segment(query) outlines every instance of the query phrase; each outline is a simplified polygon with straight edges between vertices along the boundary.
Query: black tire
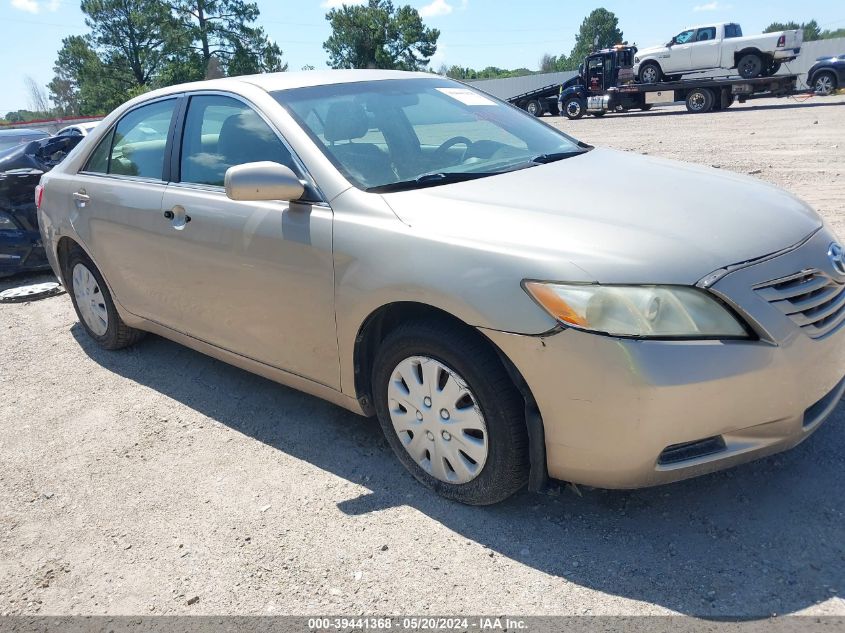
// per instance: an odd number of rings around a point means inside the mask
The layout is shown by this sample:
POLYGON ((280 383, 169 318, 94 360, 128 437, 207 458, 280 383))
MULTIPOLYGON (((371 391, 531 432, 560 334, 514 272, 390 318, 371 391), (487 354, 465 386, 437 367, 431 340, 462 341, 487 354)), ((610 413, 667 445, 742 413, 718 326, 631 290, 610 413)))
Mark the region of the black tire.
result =
POLYGON ((642 111, 649 111, 653 108, 653 104, 645 104, 640 107, 641 112, 642 111))
POLYGON ((524 402, 497 354, 481 336, 448 323, 428 321, 415 321, 401 325, 387 336, 377 351, 373 371, 373 393, 377 414, 386 438, 399 460, 417 480, 444 497, 469 505, 489 505, 506 499, 527 484, 529 470, 528 437, 524 414, 524 402), (437 479, 420 466, 407 451, 393 425, 390 415, 388 389, 395 368, 404 360, 414 356, 426 356, 439 362, 458 374, 467 384, 484 418, 489 452, 483 467, 478 475, 466 483, 456 484, 437 479))
POLYGON ((581 119, 584 115, 586 110, 586 103, 582 98, 572 96, 567 99, 563 102, 563 108, 562 113, 571 120, 581 119))
POLYGON ((766 77, 770 77, 775 75, 779 71, 781 67, 781 62, 776 61, 771 59, 764 69, 762 76, 766 77))
POLYGON ((688 93, 686 99, 686 104, 687 110, 691 113, 704 113, 712 110, 714 102, 714 95, 710 89, 702 88, 695 88, 688 93))
POLYGON ((658 63, 653 61, 647 61, 642 64, 639 70, 639 74, 638 79, 640 83, 648 84, 657 83, 663 80, 663 73, 658 63))
POLYGON ((828 96, 837 90, 837 78, 834 72, 828 71, 822 71, 817 73, 814 77, 811 85, 815 93, 824 96, 828 96))
POLYGON ((107 285, 102 275, 88 255, 80 247, 76 246, 70 250, 63 273, 67 288, 80 323, 88 335, 102 348, 108 350, 117 350, 133 345, 144 337, 146 333, 126 325, 119 316, 107 285), (102 335, 96 334, 87 324, 78 304, 74 287, 74 281, 73 272, 77 264, 82 264, 88 269, 97 282, 102 302, 108 315, 108 327, 102 335))
POLYGON ((682 79, 683 75, 670 75, 665 77, 664 81, 669 82, 674 82, 679 81, 682 79))
POLYGON ((759 54, 755 53, 748 53, 739 58, 737 65, 737 70, 740 76, 744 79, 751 79, 762 76, 765 66, 763 60, 759 54))
POLYGON ((544 113, 542 105, 539 101, 533 100, 528 102, 525 109, 530 114, 536 117, 542 117, 544 113))

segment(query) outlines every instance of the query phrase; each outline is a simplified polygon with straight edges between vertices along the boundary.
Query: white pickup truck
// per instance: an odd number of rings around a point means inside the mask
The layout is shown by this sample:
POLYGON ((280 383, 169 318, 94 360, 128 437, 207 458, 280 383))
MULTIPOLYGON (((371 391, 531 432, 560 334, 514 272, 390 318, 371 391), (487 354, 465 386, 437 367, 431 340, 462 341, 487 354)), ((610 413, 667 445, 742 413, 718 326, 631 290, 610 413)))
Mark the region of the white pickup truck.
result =
POLYGON ((712 24, 688 28, 672 38, 666 46, 641 49, 636 54, 634 66, 635 75, 641 83, 655 83, 665 80, 677 80, 684 74, 722 69, 735 69, 743 79, 774 75, 780 67, 781 63, 793 60, 798 56, 803 39, 803 31, 799 29, 744 37, 740 25, 735 23, 712 24))

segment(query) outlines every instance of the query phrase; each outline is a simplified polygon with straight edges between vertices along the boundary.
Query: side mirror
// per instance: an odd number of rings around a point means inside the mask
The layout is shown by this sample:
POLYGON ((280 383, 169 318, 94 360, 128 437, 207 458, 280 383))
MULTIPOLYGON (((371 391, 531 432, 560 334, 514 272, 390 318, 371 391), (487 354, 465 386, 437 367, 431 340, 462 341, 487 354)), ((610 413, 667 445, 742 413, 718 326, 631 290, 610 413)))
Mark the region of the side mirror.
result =
POLYGON ((263 161, 243 164, 231 167, 226 172, 224 178, 224 184, 227 197, 233 200, 244 201, 269 201, 274 200, 293 201, 301 198, 305 192, 305 188, 291 169, 281 164, 269 161, 263 161))
POLYGON ((676 43, 676 39, 673 37, 666 45, 666 47, 670 48, 676 43))

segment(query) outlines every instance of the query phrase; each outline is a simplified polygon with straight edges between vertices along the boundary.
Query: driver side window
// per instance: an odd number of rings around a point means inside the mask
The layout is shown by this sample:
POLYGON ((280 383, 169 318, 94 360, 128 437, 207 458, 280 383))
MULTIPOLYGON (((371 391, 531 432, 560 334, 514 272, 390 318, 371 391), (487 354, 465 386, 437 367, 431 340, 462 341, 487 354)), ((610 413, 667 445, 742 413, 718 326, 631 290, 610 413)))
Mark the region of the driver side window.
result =
POLYGON ((685 44, 690 42, 696 30, 691 29, 683 32, 679 34, 675 37, 675 44, 685 44))
POLYGON ((290 152, 271 127, 250 107, 237 99, 220 95, 197 95, 191 97, 185 122, 180 163, 180 182, 217 186, 223 186, 225 174, 229 167, 251 162, 270 161, 287 166, 295 173, 300 173, 290 152))

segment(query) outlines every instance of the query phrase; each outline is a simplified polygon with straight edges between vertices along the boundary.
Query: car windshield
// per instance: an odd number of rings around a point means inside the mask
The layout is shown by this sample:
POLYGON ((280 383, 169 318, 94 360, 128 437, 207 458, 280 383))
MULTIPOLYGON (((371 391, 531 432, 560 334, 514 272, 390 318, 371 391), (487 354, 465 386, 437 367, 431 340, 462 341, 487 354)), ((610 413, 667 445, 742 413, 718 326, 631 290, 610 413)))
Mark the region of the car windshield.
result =
POLYGON ((364 190, 382 192, 433 186, 477 178, 563 159, 585 152, 589 147, 522 112, 479 91, 449 80, 433 78, 372 81, 301 88, 275 92, 274 96, 298 121, 334 165, 356 186, 364 190))

